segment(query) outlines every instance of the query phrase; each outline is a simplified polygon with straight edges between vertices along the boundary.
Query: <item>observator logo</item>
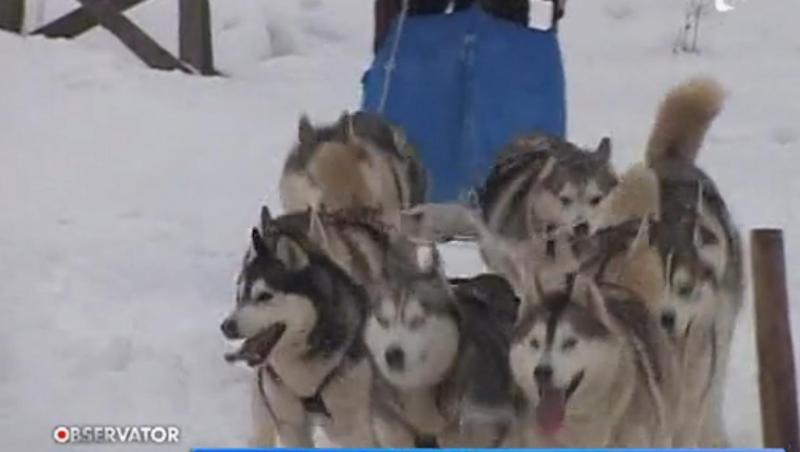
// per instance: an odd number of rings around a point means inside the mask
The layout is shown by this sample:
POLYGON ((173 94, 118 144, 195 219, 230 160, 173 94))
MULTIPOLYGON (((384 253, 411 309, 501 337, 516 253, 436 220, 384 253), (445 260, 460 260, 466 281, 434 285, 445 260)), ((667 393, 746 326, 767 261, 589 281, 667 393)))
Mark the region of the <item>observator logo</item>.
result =
POLYGON ((53 431, 53 439, 58 444, 174 444, 180 441, 180 430, 177 426, 156 425, 150 426, 144 425, 130 426, 93 425, 95 426, 56 426, 53 431))

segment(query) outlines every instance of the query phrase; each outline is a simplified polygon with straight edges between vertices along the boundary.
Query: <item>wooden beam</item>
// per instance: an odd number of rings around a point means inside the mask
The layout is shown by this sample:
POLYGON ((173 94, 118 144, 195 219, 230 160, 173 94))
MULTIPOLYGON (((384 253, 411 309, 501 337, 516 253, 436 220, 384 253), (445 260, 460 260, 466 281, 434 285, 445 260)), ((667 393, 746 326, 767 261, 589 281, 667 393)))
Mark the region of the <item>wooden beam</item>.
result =
POLYGON ((0 29, 16 33, 21 33, 23 29, 25 6, 25 0, 0 0, 0 29))
POLYGON ((180 59, 189 64, 203 75, 217 75, 213 62, 213 49, 211 27, 210 9, 208 0, 179 0, 179 23, 180 59))
MULTIPOLYGON (((81 7, 74 10, 68 14, 35 30, 32 34, 40 34, 52 38, 73 38, 91 29, 99 24, 98 20, 86 7, 81 7)), ((110 7, 112 7, 119 12, 123 12, 147 0, 115 0, 108 2, 110 7)))
POLYGON ((787 289, 783 237, 782 231, 775 229, 759 229, 751 232, 751 260, 754 291, 756 332, 764 446, 768 448, 781 448, 789 452, 800 452, 800 442, 794 357, 792 344, 789 305, 787 289))
POLYGON ((158 69, 169 70, 177 69, 189 73, 193 71, 161 46, 108 2, 104 0, 78 0, 90 13, 96 17, 100 25, 112 33, 129 49, 150 67, 158 69))

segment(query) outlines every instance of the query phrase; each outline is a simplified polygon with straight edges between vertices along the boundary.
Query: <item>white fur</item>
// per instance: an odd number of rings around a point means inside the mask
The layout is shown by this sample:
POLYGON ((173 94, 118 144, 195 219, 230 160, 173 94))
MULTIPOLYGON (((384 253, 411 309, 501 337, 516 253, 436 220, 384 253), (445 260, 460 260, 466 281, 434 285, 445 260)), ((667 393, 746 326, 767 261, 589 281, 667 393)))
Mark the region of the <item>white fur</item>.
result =
POLYGON ((585 392, 584 387, 606 384, 612 380, 616 369, 615 362, 619 360, 619 350, 617 345, 612 342, 582 338, 576 333, 570 324, 560 323, 555 331, 553 347, 546 350, 546 325, 540 321, 531 329, 530 333, 512 347, 510 355, 512 374, 516 382, 525 393, 528 400, 535 405, 539 400, 538 388, 534 379, 534 370, 538 364, 552 366, 554 386, 566 390, 574 377, 583 371, 584 375, 583 381, 568 402, 567 409, 580 403, 581 394, 585 392), (566 350, 563 345, 569 340, 575 340, 575 346, 566 350))
POLYGON ((303 211, 310 207, 315 208, 319 207, 322 192, 305 174, 301 174, 286 172, 282 177, 279 183, 279 191, 283 206, 286 212, 290 212, 303 211))
POLYGON ((434 315, 425 311, 417 301, 410 301, 402 312, 395 311, 391 302, 383 302, 379 315, 386 315, 380 321, 374 314, 367 322, 365 333, 365 340, 377 366, 383 376, 395 386, 406 389, 423 388, 438 384, 450 370, 456 358, 459 341, 459 333, 455 318, 443 315, 434 315), (405 353, 405 368, 401 371, 396 371, 389 368, 385 359, 386 350, 395 345, 405 353), (383 326, 380 322, 388 322, 388 326, 383 326), (413 329, 411 324, 419 324, 413 329))
POLYGON ((530 214, 535 216, 542 222, 554 225, 557 231, 563 229, 571 231, 574 226, 592 221, 605 196, 594 179, 588 181, 584 186, 571 182, 566 183, 558 193, 554 193, 546 189, 539 189, 531 192, 530 205, 530 214))

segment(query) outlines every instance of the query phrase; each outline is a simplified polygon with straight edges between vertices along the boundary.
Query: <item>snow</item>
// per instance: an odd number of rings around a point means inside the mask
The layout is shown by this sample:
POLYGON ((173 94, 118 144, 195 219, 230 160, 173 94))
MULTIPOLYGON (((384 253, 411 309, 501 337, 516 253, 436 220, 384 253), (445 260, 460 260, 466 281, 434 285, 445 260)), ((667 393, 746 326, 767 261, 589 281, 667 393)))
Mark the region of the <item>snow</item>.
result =
MULTIPOLYGON (((370 3, 362 0, 230 0, 212 2, 217 64, 229 78, 204 78, 147 70, 104 30, 95 30, 73 41, 22 38, 0 32, 0 275, 0 436, 8 450, 54 450, 50 432, 58 424, 168 424, 182 427, 181 451, 191 446, 237 446, 245 443, 249 432, 249 371, 227 365, 222 358, 226 347, 217 325, 232 305, 235 274, 261 202, 279 209, 276 183, 285 153, 295 138, 298 114, 305 111, 316 121, 334 120, 342 110, 358 106, 359 80, 368 61, 372 28, 370 3)), ((794 27, 800 4, 791 0, 739 2, 731 13, 708 12, 702 23, 699 55, 672 54, 672 44, 682 20, 684 2, 661 0, 596 0, 571 3, 561 31, 567 69, 571 139, 593 145, 605 133, 614 137, 614 160, 620 169, 639 159, 659 99, 672 84, 697 73, 714 74, 731 92, 728 105, 712 129, 700 161, 721 186, 743 231, 765 225, 785 228, 792 294, 800 291, 800 276, 790 271, 800 260, 800 220, 791 203, 800 193, 797 151, 800 139, 800 36, 794 27)), ((760 445, 760 418, 750 302, 740 317, 729 375, 725 416, 735 446, 760 445)), ((170 51, 176 49, 176 1, 150 0, 129 14, 170 51)), ((70 9, 75 0, 30 0, 29 29, 70 9)), ((451 247, 446 252, 452 274, 470 274, 482 269, 473 250, 451 247)), ((800 311, 794 310, 791 323, 800 326, 800 311)))

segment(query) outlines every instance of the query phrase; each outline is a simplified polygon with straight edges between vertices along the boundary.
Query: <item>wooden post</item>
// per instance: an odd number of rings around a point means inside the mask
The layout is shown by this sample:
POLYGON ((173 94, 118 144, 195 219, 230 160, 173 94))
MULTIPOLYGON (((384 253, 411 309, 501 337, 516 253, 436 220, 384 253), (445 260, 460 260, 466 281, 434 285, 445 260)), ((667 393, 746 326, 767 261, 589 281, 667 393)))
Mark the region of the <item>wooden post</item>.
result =
MULTIPOLYGON (((58 19, 35 30, 32 34, 40 34, 52 38, 73 38, 91 29, 99 24, 97 17, 90 12, 87 8, 81 7, 58 19)), ((113 2, 109 2, 109 6, 114 8, 117 12, 123 12, 141 3, 146 0, 114 0, 113 2)))
POLYGON ((180 59, 192 66, 203 75, 215 75, 213 60, 213 50, 210 20, 210 9, 208 0, 179 0, 179 21, 180 59))
POLYGON ((25 0, 0 0, 0 29, 16 33, 21 33, 23 29, 25 5, 25 0))
POLYGON ((90 13, 96 17, 100 25, 112 33, 130 50, 149 66, 157 69, 172 70, 177 69, 189 73, 193 71, 189 68, 162 47, 120 12, 106 0, 78 0, 90 13))
POLYGON ((758 229, 751 232, 751 260, 754 291, 756 332, 764 446, 768 448, 782 448, 789 452, 800 452, 800 443, 795 372, 787 289, 782 231, 777 229, 758 229))

